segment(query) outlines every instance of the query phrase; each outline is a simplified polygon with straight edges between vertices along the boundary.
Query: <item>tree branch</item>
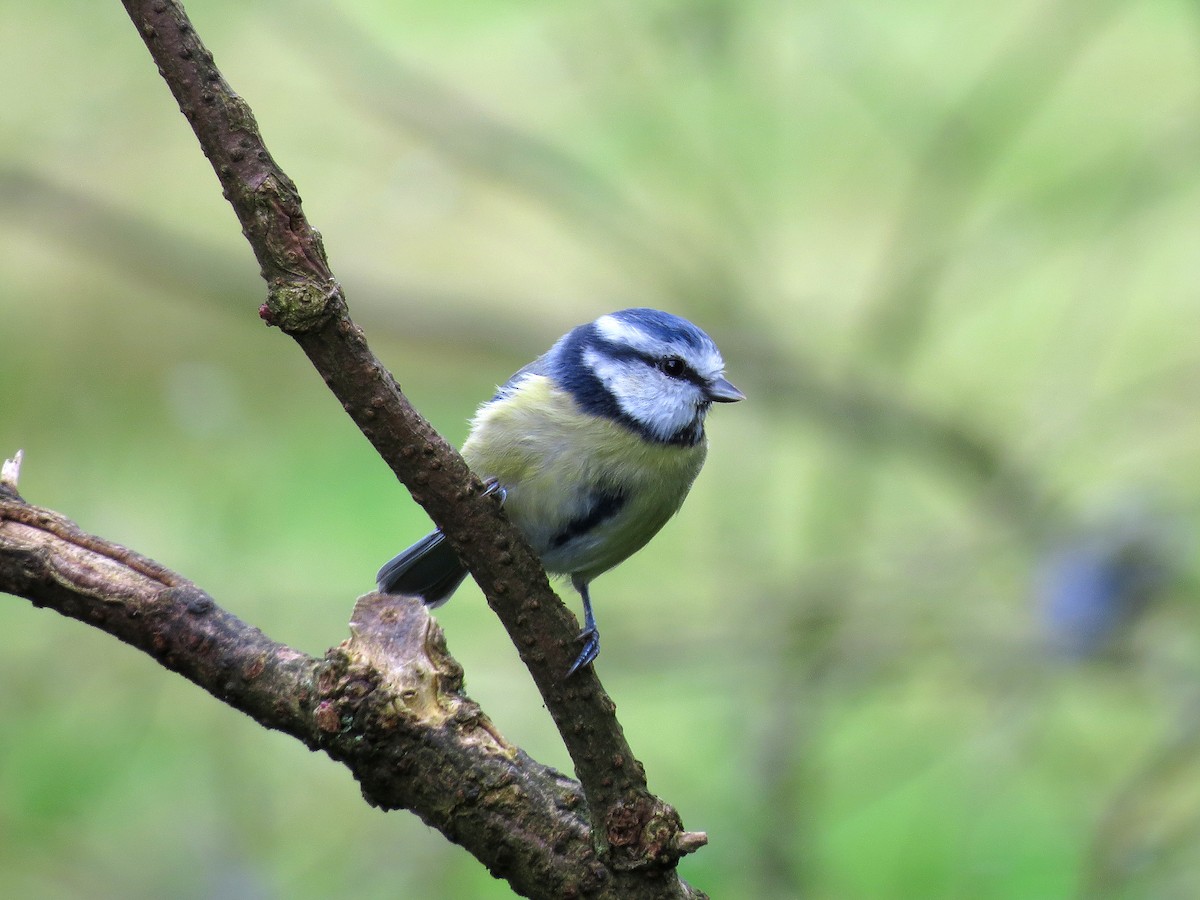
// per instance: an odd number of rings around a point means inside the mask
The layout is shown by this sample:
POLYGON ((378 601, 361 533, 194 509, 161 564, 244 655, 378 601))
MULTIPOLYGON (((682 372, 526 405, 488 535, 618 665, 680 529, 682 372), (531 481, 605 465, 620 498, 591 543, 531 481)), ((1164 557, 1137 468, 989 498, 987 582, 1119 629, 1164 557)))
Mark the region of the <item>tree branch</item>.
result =
POLYGON ((419 601, 367 594, 356 604, 350 639, 319 660, 277 642, 219 607, 208 594, 179 575, 127 549, 87 533, 57 513, 25 504, 11 486, 0 483, 0 588, 102 630, 139 649, 264 726, 287 733, 348 766, 370 804, 386 809, 407 808, 481 860, 496 876, 506 878, 518 892, 530 897, 666 895, 608 876, 597 860, 580 786, 507 743, 480 708, 462 692, 462 669, 447 651, 442 631, 419 601))
MULTIPOLYGON (((622 896, 692 896, 673 871, 678 858, 704 844, 704 835, 684 833, 677 812, 647 790, 644 770, 632 754, 614 714, 615 707, 589 668, 567 682, 562 678, 576 652, 576 621, 550 588, 538 558, 469 471, 461 458, 407 402, 392 376, 372 354, 361 331, 350 318, 343 293, 333 276, 319 235, 305 219, 296 187, 268 153, 249 107, 224 80, 179 3, 168 0, 122 0, 215 171, 261 267, 269 292, 259 314, 296 340, 355 423, 455 546, 514 642, 537 685, 570 753, 584 795, 592 840, 609 884, 623 884, 622 896)), ((95 625, 141 648, 163 663, 252 715, 344 760, 349 752, 332 735, 349 719, 356 721, 364 698, 351 695, 356 662, 315 661, 279 645, 222 611, 198 588, 150 561, 85 534, 55 514, 29 507, 11 495, 4 502, 10 545, 3 553, 0 587, 95 625)), ((371 802, 416 809, 433 824, 438 817, 431 806, 418 807, 405 800, 414 788, 375 789, 391 776, 356 771, 371 802)), ((462 797, 441 780, 442 829, 453 840, 460 840, 462 797)), ((479 856, 497 873, 509 869, 510 856, 479 856)), ((384 754, 393 766, 408 772, 414 756, 384 754)), ((384 681, 366 680, 370 697, 384 681)), ((453 687, 454 676, 438 675, 453 687)), ((372 706, 369 721, 381 719, 372 706)))

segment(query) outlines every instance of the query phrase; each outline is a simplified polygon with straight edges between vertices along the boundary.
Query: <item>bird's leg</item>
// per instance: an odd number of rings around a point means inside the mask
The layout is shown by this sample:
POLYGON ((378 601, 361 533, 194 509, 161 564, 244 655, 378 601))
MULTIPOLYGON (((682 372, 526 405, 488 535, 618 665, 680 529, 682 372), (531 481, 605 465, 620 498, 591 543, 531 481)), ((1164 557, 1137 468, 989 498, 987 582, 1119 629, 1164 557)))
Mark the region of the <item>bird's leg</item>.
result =
POLYGON ((600 645, 600 637, 591 606, 587 583, 573 579, 572 583, 581 595, 584 611, 584 627, 577 638, 583 642, 583 648, 576 659, 567 672, 565 677, 569 677, 583 667, 593 662, 599 653, 600 645))

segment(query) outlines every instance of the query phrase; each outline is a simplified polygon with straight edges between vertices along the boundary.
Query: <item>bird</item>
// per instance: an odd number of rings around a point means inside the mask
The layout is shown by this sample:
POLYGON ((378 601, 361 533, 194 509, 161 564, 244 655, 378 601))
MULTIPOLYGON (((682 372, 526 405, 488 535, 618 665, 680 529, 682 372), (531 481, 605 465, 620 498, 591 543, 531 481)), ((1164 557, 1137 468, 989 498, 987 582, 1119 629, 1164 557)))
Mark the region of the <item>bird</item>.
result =
MULTIPOLYGON (((567 332, 544 354, 515 373, 475 414, 461 454, 471 469, 500 497, 507 515, 534 548, 548 573, 567 576, 581 598, 584 615, 580 652, 564 678, 592 663, 599 654, 600 638, 588 590, 591 581, 641 549, 680 508, 707 456, 706 417, 712 404, 738 402, 746 396, 724 377, 724 360, 710 336, 684 318, 652 308, 630 308, 606 314, 567 332)), ((382 566, 376 578, 380 593, 417 595, 431 608, 446 602, 469 573, 440 530, 432 532, 382 566)))

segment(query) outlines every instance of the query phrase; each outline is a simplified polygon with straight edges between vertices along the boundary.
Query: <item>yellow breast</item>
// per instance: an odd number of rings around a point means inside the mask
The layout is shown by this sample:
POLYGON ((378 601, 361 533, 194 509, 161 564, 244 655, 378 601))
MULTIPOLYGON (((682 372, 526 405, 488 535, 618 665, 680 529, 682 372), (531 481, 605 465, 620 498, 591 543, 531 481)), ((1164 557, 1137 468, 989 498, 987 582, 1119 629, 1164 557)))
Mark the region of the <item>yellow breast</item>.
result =
POLYGON ((495 478, 506 490, 505 508, 512 521, 524 531, 550 571, 581 576, 587 580, 622 561, 645 544, 679 508, 706 458, 705 442, 689 448, 652 442, 617 421, 583 413, 571 397, 543 376, 527 376, 510 396, 484 405, 477 414, 462 453, 477 475, 495 478), (571 521, 577 519, 598 490, 617 493, 625 500, 617 512, 584 535, 556 548, 553 541, 571 521))

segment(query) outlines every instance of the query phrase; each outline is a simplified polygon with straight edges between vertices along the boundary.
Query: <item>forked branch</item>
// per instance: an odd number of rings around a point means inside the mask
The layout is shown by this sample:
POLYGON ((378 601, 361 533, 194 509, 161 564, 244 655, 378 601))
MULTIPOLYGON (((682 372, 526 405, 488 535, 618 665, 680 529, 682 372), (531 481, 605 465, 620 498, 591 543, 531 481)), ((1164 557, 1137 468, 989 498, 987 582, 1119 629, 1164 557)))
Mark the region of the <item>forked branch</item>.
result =
POLYGON ((479 765, 503 763, 495 781, 467 791, 480 802, 464 802, 456 784, 473 768, 449 768, 450 779, 428 777, 443 763, 408 750, 378 753, 374 771, 354 767, 368 800, 386 807, 408 807, 465 846, 464 832, 489 834, 495 853, 472 843, 471 852, 529 896, 604 895, 630 897, 698 897, 674 872, 679 857, 704 845, 704 835, 684 832, 676 811, 647 791, 644 769, 633 756, 614 714, 615 707, 589 668, 567 681, 562 678, 574 655, 577 624, 549 586, 540 562, 457 454, 410 405, 349 315, 344 295, 332 274, 319 235, 304 217, 296 187, 268 153, 249 107, 227 84, 178 3, 173 0, 122 0, 208 157, 261 266, 269 290, 259 315, 295 339, 352 419, 457 549, 513 640, 561 733, 579 778, 579 789, 505 744, 458 689, 457 666, 426 661, 419 678, 393 658, 391 631, 425 634, 428 647, 440 646, 436 630, 412 604, 396 605, 395 622, 377 597, 358 607, 356 637, 321 661, 296 653, 222 611, 200 589, 149 560, 84 533, 54 513, 28 506, 11 489, 3 500, 0 588, 110 631, 240 708, 352 765, 344 734, 394 733, 434 752, 444 739, 479 765), (532 798, 555 838, 540 848, 546 833, 496 806, 486 785, 523 784, 513 767, 538 775, 516 793, 532 798), (567 847, 578 839, 593 849, 571 857, 570 875, 545 876, 547 861, 567 858, 567 847), (441 812, 422 796, 427 781, 441 791, 441 812), (419 709, 436 713, 433 725, 404 705, 423 696, 419 709), (542 871, 525 882, 508 873, 542 871), (426 695, 409 683, 414 677, 434 694, 426 695), (570 810, 569 825, 553 811, 570 810))

